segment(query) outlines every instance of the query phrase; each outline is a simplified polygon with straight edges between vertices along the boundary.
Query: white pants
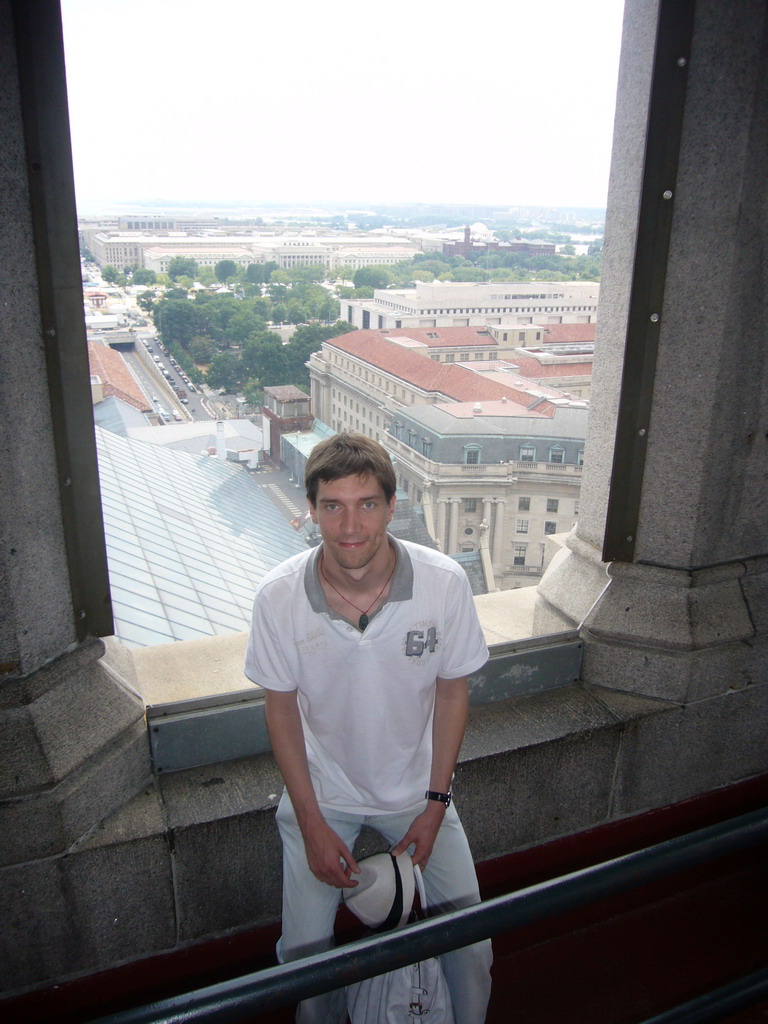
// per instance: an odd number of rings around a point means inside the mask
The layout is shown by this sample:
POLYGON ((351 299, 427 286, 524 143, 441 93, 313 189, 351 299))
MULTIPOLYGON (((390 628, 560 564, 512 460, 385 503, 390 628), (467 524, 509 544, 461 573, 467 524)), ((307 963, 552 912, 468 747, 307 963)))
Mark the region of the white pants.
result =
MULTIPOLYGON (((277 811, 277 820, 283 844, 283 890, 282 935, 277 947, 279 962, 287 962, 327 950, 333 946, 333 927, 342 891, 317 880, 308 866, 303 840, 289 796, 284 792, 277 811)), ((473 859, 458 815, 453 804, 446 813, 424 873, 424 883, 430 911, 445 912, 477 904, 480 900, 473 859)), ((486 940, 442 955, 441 960, 451 995, 457 1024, 483 1024, 490 994, 491 942, 486 940)), ((392 846, 401 841, 417 812, 368 816, 323 810, 325 819, 351 850, 363 824, 378 830, 392 846)), ((301 1002, 296 1019, 301 1024, 344 1024, 346 1017, 344 990, 338 990, 301 1002)))

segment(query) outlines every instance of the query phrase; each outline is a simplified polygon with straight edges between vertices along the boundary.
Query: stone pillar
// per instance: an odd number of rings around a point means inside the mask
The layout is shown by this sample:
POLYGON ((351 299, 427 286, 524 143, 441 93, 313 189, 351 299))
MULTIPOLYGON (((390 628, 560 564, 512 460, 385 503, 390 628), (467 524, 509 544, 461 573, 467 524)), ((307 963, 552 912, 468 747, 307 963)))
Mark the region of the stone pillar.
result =
POLYGON ((459 506, 462 500, 458 498, 451 498, 449 503, 450 507, 449 530, 447 553, 454 554, 458 552, 458 530, 459 506))
POLYGON ((493 520, 492 519, 492 510, 494 499, 489 497, 483 498, 483 519, 490 531, 493 520))
POLYGON ((437 536, 436 538, 439 551, 440 550, 446 551, 445 543, 446 531, 446 513, 447 499, 440 498, 437 503, 438 507, 437 524, 436 532, 437 536))
MULTIPOLYGON (((0 569, 4 581, 0 611, 0 734, 3 753, 0 774, 0 864, 9 866, 62 853, 150 780, 149 751, 141 701, 100 660, 104 644, 94 637, 78 643, 62 493, 66 486, 78 487, 79 473, 74 469, 61 488, 53 425, 53 387, 49 383, 45 340, 62 336, 67 327, 83 338, 79 356, 87 368, 73 190, 69 210, 71 248, 52 242, 67 233, 51 219, 36 237, 33 225, 14 21, 9 3, 0 2, 0 64, 4 69, 4 104, 0 127, 3 185, 0 195, 0 290, 5 298, 0 341, 0 569), (40 293, 50 294, 63 279, 76 282, 45 313, 56 322, 43 333, 40 293), (66 311, 74 308, 80 323, 66 322, 66 311)), ((39 101, 30 138, 39 124, 67 126, 63 65, 55 17, 40 13, 24 41, 44 48, 46 57, 35 62, 39 76, 52 76, 51 88, 35 92, 31 102, 39 101)), ((58 153, 47 149, 33 166, 37 183, 55 168, 56 187, 64 197, 72 184, 68 153, 58 153)))
POLYGON ((506 501, 503 497, 495 499, 496 505, 496 514, 495 518, 493 536, 492 557, 494 565, 498 567, 502 573, 504 569, 504 525, 506 501))
POLYGON ((691 49, 658 348, 633 563, 612 563, 606 572, 600 560, 607 505, 629 305, 657 6, 644 0, 629 0, 626 12, 592 396, 579 522, 540 584, 537 627, 582 624, 585 643, 583 678, 589 682, 685 703, 745 689, 765 720, 765 686, 748 689, 748 684, 766 680, 768 616, 768 488, 768 377, 765 257, 767 238, 765 168, 768 163, 768 10, 760 0, 729 5, 703 0, 697 6, 691 49))
MULTIPOLYGON (((483 537, 484 560, 491 567, 493 560, 491 549, 491 543, 494 536, 493 515, 493 509, 494 499, 486 496, 483 500, 483 522, 485 529, 481 526, 481 533, 483 537)), ((495 587, 495 575, 494 577, 494 589, 495 587)))

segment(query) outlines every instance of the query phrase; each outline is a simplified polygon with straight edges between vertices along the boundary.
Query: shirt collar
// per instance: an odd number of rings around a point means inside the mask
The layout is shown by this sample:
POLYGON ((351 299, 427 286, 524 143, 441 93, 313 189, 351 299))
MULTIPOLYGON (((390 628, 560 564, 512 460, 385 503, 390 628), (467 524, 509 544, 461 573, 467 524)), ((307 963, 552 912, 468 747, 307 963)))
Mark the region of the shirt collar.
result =
MULTIPOLYGON (((394 550, 397 558, 397 565, 391 581, 387 598, 379 610, 390 602, 410 600, 413 593, 413 568, 410 556, 405 546, 396 538, 388 534, 388 539, 394 550)), ((305 567, 304 580, 305 592, 313 612, 329 614, 332 618, 343 618, 332 611, 328 606, 319 576, 319 561, 322 550, 322 544, 313 549, 305 567)))

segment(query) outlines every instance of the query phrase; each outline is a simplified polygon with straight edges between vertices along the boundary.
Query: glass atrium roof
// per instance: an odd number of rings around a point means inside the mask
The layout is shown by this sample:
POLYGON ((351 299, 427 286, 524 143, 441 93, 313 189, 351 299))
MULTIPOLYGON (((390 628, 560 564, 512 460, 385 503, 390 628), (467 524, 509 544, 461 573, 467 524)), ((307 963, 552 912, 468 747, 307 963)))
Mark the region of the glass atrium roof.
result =
POLYGON ((267 571, 291 555, 306 549, 306 545, 244 468, 214 457, 190 454, 127 438, 96 428, 107 552, 116 635, 129 647, 139 647, 248 630, 255 588, 267 571))

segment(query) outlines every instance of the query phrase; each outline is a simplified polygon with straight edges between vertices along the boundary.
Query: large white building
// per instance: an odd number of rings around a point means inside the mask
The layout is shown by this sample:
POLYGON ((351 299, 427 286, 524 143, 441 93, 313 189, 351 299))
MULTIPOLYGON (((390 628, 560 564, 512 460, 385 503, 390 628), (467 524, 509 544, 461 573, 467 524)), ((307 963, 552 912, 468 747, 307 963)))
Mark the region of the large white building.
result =
POLYGON ((191 245, 184 248, 183 252, 173 246, 159 245, 145 248, 143 254, 143 268, 161 273, 166 273, 172 259, 181 256, 192 258, 200 266, 214 266, 221 260, 231 260, 241 266, 246 266, 252 263, 260 261, 254 259, 254 253, 240 246, 231 246, 191 245))
MULTIPOLYGON (((239 263, 275 262, 282 270, 303 266, 320 266, 333 270, 341 266, 351 266, 354 270, 364 266, 392 264, 409 259, 421 251, 419 247, 394 236, 344 232, 320 234, 309 231, 298 231, 279 234, 251 229, 228 234, 220 231, 191 232, 173 231, 158 233, 118 230, 90 225, 80 228, 81 241, 90 250, 100 267, 110 265, 121 271, 130 266, 163 271, 173 256, 188 256, 205 265, 232 258, 239 263)), ((129 221, 154 226, 154 221, 129 221)))
MULTIPOLYGON (((571 529, 577 515, 588 404, 546 383, 544 369, 528 351, 507 347, 483 327, 355 331, 329 340, 309 358, 313 415, 335 431, 350 430, 368 435, 383 443, 394 456, 399 485, 416 505, 423 505, 426 525, 437 545, 450 554, 480 550, 485 560, 489 589, 533 585, 541 574, 543 545, 547 535, 571 529), (524 376, 518 363, 524 360, 543 371, 535 381, 524 376)), ((586 362, 568 365, 569 372, 588 387, 592 365, 586 362)))
POLYGON ((571 531, 578 517, 587 416, 586 404, 546 403, 534 410, 505 399, 489 402, 441 403, 413 408, 396 416, 384 443, 393 456, 399 487, 423 508, 426 527, 438 546, 448 554, 486 550, 493 578, 487 580, 490 589, 509 589, 536 584, 543 571, 546 536, 571 531))
POLYGON ((341 318, 361 329, 497 325, 587 323, 596 322, 599 284, 591 282, 503 282, 499 283, 419 282, 414 289, 376 289, 372 299, 346 299, 341 302, 341 318))

